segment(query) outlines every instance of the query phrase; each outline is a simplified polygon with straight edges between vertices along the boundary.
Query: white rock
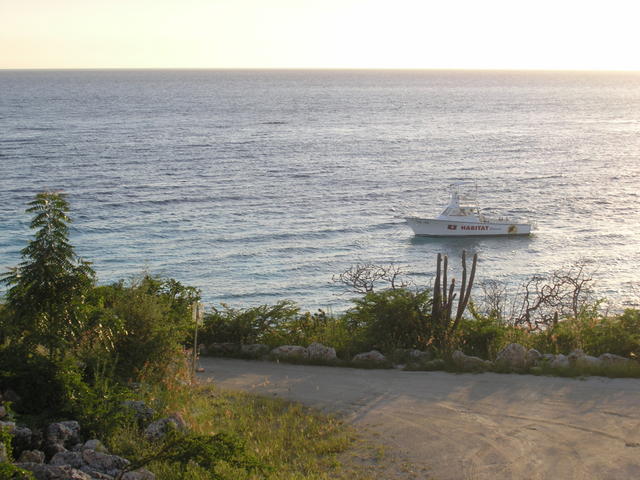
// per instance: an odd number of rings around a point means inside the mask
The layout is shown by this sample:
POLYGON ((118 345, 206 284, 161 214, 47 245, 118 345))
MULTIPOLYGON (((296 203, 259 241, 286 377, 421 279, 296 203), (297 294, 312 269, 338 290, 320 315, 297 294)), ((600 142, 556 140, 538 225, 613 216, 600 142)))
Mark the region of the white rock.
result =
POLYGON ((62 465, 68 465, 78 470, 84 464, 83 459, 80 453, 68 451, 64 451, 55 454, 50 460, 49 464, 61 466, 62 465))
POLYGON ((373 351, 360 353, 353 357, 353 362, 360 363, 367 363, 376 364, 383 363, 387 361, 386 357, 383 354, 376 350, 371 350, 373 351))
POLYGON ((325 346, 319 343, 312 343, 307 349, 308 357, 309 359, 331 361, 337 358, 335 348, 325 346))
POLYGON ((453 353, 452 358, 453 363, 459 368, 466 371, 471 370, 483 370, 487 368, 491 365, 491 362, 488 362, 478 357, 465 355, 462 351, 458 350, 453 353))
POLYGON ((42 464, 45 460, 45 456, 44 452, 37 450, 26 450, 21 453, 19 460, 20 463, 38 463, 42 464))
POLYGON ((65 421, 63 422, 59 422, 48 425, 46 432, 46 439, 48 443, 66 445, 78 443, 80 438, 80 424, 76 421, 65 421))
POLYGON ((565 368, 570 366, 569 360, 566 356, 562 354, 559 354, 555 356, 555 358, 550 362, 550 366, 553 368, 565 368))
POLYGON ((630 365, 633 361, 631 359, 617 355, 609 353, 604 353, 598 357, 600 360, 603 366, 608 367, 606 366, 621 365, 630 365))
POLYGON ((131 463, 126 459, 115 455, 111 455, 87 449, 82 451, 82 459, 88 468, 83 468, 84 471, 89 471, 94 470, 101 473, 114 476, 131 463))
POLYGON ((592 356, 588 355, 584 355, 577 358, 576 361, 575 365, 579 367, 596 367, 601 365, 601 362, 599 358, 592 356))
POLYGON ((550 363, 554 360, 556 356, 554 354, 546 353, 542 355, 541 360, 542 361, 550 363))
POLYGON ((143 468, 142 468, 135 471, 127 472, 122 476, 122 480, 155 480, 155 475, 151 472, 143 468))
POLYGON ((569 354, 567 358, 571 366, 582 367, 591 367, 600 365, 601 362, 598 358, 591 356, 585 354, 583 350, 579 349, 576 349, 569 354))
POLYGON ((527 366, 532 366, 538 363, 542 357, 542 355, 538 350, 534 349, 530 349, 529 351, 528 349, 526 356, 526 360, 527 366))
POLYGON ((108 453, 107 449, 101 441, 97 439, 91 439, 87 441, 82 445, 81 450, 88 450, 86 449, 92 450, 103 453, 108 453))
POLYGON ((417 349, 413 349, 408 352, 408 356, 410 360, 416 362, 425 361, 429 361, 433 359, 433 352, 429 351, 422 351, 417 349))
POLYGON ((306 348, 301 346, 284 345, 274 348, 270 353, 277 358, 296 358, 301 359, 308 358, 308 352, 306 348))
POLYGON ((16 466, 32 472, 37 479, 58 480, 92 480, 92 477, 88 474, 82 471, 75 469, 68 465, 53 465, 33 463, 20 463, 16 466))
POLYGON ((187 428, 186 423, 180 414, 176 413, 168 417, 158 420, 148 425, 144 432, 144 434, 148 439, 157 440, 161 438, 171 429, 176 429, 184 432, 187 428))
POLYGON ((269 353, 269 346, 264 344, 250 344, 244 345, 244 343, 241 347, 241 354, 254 357, 260 357, 269 353))
POLYGON ((504 368, 520 370, 527 367, 527 350, 521 345, 517 343, 511 343, 501 350, 496 357, 496 365, 504 368))

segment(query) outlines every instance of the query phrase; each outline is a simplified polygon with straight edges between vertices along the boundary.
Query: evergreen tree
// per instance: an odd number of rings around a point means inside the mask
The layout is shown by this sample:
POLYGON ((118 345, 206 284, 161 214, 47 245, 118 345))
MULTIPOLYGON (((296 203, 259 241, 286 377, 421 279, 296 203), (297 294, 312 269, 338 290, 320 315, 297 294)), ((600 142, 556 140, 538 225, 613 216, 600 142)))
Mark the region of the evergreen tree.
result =
POLYGON ((93 286, 95 275, 89 263, 78 258, 68 240, 68 225, 71 221, 67 214, 69 206, 63 193, 53 192, 42 192, 30 203, 26 212, 34 215, 30 227, 36 231, 35 236, 21 252, 23 261, 3 276, 2 280, 8 287, 6 303, 13 321, 4 328, 10 341, 24 343, 28 345, 43 345, 52 357, 59 357, 64 350, 81 332, 86 316, 85 297, 93 286))

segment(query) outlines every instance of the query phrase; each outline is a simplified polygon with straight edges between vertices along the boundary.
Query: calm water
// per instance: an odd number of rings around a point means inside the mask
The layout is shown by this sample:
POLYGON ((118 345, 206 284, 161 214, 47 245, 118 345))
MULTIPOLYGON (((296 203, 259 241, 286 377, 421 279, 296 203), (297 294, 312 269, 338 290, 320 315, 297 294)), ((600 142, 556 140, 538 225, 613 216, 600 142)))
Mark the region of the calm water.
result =
POLYGON ((480 253, 479 279, 501 279, 515 285, 531 274, 547 272, 581 258, 592 263, 599 292, 619 305, 635 302, 640 268, 640 74, 440 72, 64 71, 0 71, 0 268, 16 265, 30 233, 24 205, 40 190, 61 189, 68 193, 75 221, 71 240, 83 257, 92 261, 102 284, 146 271, 170 276, 202 289, 206 301, 245 305, 291 298, 307 308, 342 308, 347 299, 330 277, 359 262, 404 264, 418 283, 430 283, 437 251, 457 258, 463 248, 480 253), (538 221, 538 230, 532 238, 447 240, 416 239, 400 217, 405 213, 437 214, 446 202, 448 183, 476 178, 481 202, 490 212, 520 215, 538 221))

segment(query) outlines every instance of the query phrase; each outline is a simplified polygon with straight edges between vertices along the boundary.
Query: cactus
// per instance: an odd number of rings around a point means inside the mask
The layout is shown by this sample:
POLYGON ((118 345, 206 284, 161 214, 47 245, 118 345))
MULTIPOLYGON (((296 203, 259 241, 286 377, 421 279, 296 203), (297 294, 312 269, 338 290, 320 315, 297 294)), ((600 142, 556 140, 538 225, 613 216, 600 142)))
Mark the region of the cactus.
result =
POLYGON ((462 252, 462 280, 458 296, 455 292, 455 279, 451 279, 450 285, 447 283, 448 267, 448 259, 447 255, 438 254, 436 274, 433 296, 432 311, 432 321, 438 334, 435 340, 437 347, 443 349, 447 354, 451 348, 451 341, 470 299, 470 294, 474 281, 477 262, 477 254, 474 254, 470 273, 467 281, 467 274, 466 251, 462 252), (457 295, 458 302, 454 317, 452 319, 453 304, 457 295))

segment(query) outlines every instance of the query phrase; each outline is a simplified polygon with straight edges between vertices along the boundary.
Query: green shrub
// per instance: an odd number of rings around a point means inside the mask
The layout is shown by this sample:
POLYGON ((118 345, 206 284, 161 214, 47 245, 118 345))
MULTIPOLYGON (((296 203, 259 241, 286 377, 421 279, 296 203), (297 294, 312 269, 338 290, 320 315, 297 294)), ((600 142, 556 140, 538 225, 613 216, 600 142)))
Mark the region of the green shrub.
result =
POLYGON ((66 379, 60 375, 61 368, 60 363, 42 354, 23 345, 11 345, 0 349, 0 384, 5 388, 11 388, 20 396, 21 400, 13 405, 17 413, 39 414, 47 411, 54 412, 62 408, 67 402, 67 390, 66 379))
POLYGON ((222 309, 215 309, 210 313, 205 315, 204 326, 200 333, 200 337, 204 343, 211 343, 216 342, 221 343, 228 342, 244 344, 266 343, 273 344, 282 341, 294 341, 295 335, 303 332, 299 325, 295 325, 300 309, 293 303, 289 301, 281 301, 272 306, 264 305, 243 309, 236 309, 222 303, 222 309))
POLYGON ((354 333, 354 343, 360 351, 372 349, 377 349, 389 354, 398 348, 414 348, 423 349, 428 347, 433 337, 432 327, 430 320, 431 297, 429 290, 415 291, 407 289, 390 289, 379 292, 370 292, 355 301, 355 306, 345 314, 345 321, 350 331, 354 333))
POLYGON ((460 322, 460 326, 458 336, 458 347, 468 355, 477 356, 484 359, 494 359, 503 344, 503 340, 506 335, 507 327, 498 320, 491 317, 476 316, 478 317, 471 319, 464 319, 460 322))
POLYGON ((603 317, 589 316, 562 320, 552 327, 532 336, 534 346, 541 351, 567 354, 576 349, 583 349, 587 354, 598 356, 604 353, 611 353, 628 357, 638 357, 640 353, 640 310, 627 309, 623 314, 603 317))
POLYGON ((20 468, 15 465, 3 461, 0 465, 0 479, 5 480, 36 480, 32 473, 20 468))
POLYGON ((91 300, 94 308, 91 322, 94 326, 85 337, 83 360, 94 364, 106 361, 115 365, 114 375, 121 380, 138 380, 144 371, 147 380, 153 381, 162 379, 180 357, 185 344, 190 344, 192 330, 191 303, 198 298, 198 292, 191 287, 184 287, 174 280, 161 280, 146 276, 142 280, 127 286, 122 282, 96 289, 91 300))

